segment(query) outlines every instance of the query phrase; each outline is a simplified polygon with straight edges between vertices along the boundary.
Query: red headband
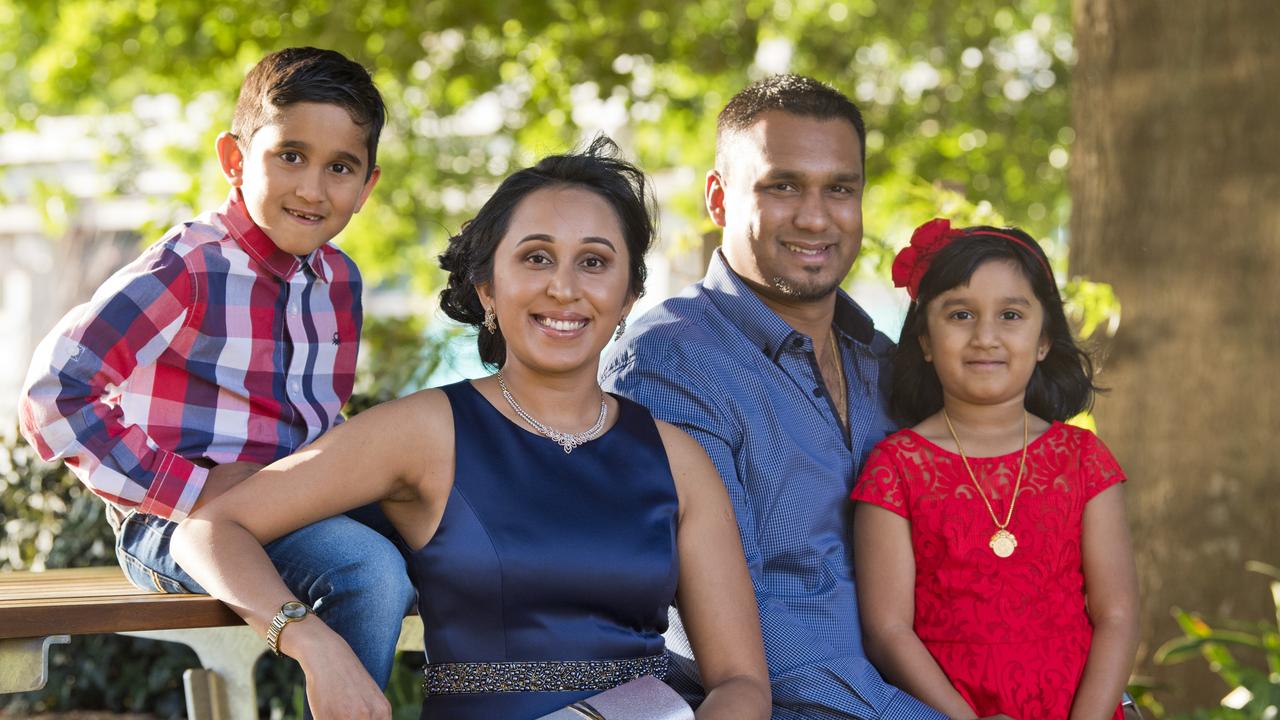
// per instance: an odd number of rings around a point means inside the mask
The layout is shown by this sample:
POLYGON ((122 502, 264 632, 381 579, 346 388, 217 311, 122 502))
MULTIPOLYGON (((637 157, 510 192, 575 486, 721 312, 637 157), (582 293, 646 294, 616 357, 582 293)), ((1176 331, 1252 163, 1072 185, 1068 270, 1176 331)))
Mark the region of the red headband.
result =
POLYGON ((1052 283, 1053 274, 1043 256, 1036 252, 1032 244, 1014 235, 990 230, 978 230, 952 229, 948 219, 936 218, 919 226, 913 233, 909 244, 896 255, 892 265, 892 277, 895 287, 905 287, 912 301, 917 299, 920 283, 930 267, 935 254, 956 240, 965 237, 992 236, 1008 240, 1030 251, 1038 259, 1052 283))

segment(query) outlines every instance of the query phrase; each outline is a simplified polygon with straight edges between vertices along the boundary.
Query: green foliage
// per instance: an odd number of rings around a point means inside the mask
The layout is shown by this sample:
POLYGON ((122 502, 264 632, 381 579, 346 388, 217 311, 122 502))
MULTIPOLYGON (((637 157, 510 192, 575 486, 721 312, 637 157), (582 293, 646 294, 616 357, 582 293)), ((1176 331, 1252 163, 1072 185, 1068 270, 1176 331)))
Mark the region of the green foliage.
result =
POLYGON ((1277 616, 1267 621, 1227 628, 1212 626, 1200 615, 1175 608, 1174 615, 1183 633, 1182 637, 1169 640, 1156 651, 1154 658, 1157 664, 1168 665, 1184 662, 1199 657, 1206 661, 1210 669, 1222 679, 1229 693, 1220 708, 1199 709, 1177 720, 1270 720, 1275 717, 1275 708, 1280 705, 1280 568, 1260 562, 1248 562, 1245 569, 1270 577, 1269 588, 1277 616), (1260 667, 1242 660, 1238 657, 1241 653, 1261 658, 1260 667))
POLYGON ((451 364, 453 341, 464 333, 460 326, 449 324, 429 329, 427 320, 421 315, 386 317, 367 316, 363 326, 360 363, 357 380, 357 391, 346 405, 345 412, 354 414, 380 403, 403 396, 427 386, 431 377, 443 366, 451 364))
POLYGON ((0 437, 0 515, 3 519, 3 535, 0 539, 0 570, 43 569, 57 567, 82 567, 115 563, 113 533, 105 520, 102 503, 62 466, 43 462, 27 444, 20 440, 15 426, 0 437))
POLYGON ((372 284, 395 279, 427 291, 439 285, 433 255, 498 178, 548 152, 561 151, 597 129, 614 134, 648 171, 678 179, 662 200, 692 227, 702 222, 700 175, 712 162, 715 115, 728 97, 752 79, 780 69, 812 74, 845 91, 862 106, 868 122, 868 245, 882 244, 941 211, 942 198, 928 189, 944 188, 996 209, 1040 238, 1059 232, 1068 215, 1065 170, 1073 135, 1067 124, 1069 70, 1074 57, 1067 0, 972 1, 962 4, 920 4, 849 0, 708 0, 657 5, 639 0, 468 3, 395 0, 348 4, 325 0, 124 1, 98 0, 0 0, 0 66, 5 102, 0 109, 0 131, 32 125, 44 114, 138 115, 138 96, 170 94, 180 101, 187 134, 161 142, 145 127, 111 135, 113 151, 102 162, 117 191, 130 187, 144 156, 166 163, 194 179, 174 197, 190 207, 218 201, 226 186, 213 168, 212 137, 227 125, 242 74, 267 51, 298 43, 333 47, 369 65, 387 98, 391 119, 380 154, 384 181, 344 237, 372 284))

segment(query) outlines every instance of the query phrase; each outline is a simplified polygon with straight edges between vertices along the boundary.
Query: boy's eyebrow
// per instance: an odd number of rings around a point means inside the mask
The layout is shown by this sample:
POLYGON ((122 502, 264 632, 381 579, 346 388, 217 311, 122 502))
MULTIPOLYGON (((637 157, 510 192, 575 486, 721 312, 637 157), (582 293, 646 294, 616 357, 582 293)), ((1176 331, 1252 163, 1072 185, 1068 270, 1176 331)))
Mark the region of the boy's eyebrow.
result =
MULTIPOLYGON (((363 167, 363 160, 354 154, 344 150, 338 150, 335 154, 337 159, 347 163, 355 169, 363 167)), ((294 149, 306 152, 311 150, 311 146, 304 141, 286 139, 279 142, 279 147, 283 149, 294 149)))
MULTIPOLYGON (((543 233, 532 233, 520 239, 516 244, 519 245, 528 242, 537 241, 554 242, 553 236, 543 233)), ((612 250, 616 252, 616 248, 613 242, 604 237, 594 236, 586 236, 581 239, 583 243, 603 244, 612 250)))

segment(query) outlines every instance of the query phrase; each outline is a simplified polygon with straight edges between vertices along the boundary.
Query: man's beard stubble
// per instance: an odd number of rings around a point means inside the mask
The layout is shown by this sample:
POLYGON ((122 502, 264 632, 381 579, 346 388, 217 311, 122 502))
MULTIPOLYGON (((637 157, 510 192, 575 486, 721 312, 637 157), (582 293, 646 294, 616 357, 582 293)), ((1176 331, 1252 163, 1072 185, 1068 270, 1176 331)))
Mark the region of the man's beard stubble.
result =
POLYGON ((790 299, 803 302, 817 301, 826 298, 840 286, 839 281, 820 284, 810 283, 803 286, 798 286, 779 276, 776 276, 770 279, 770 283, 775 290, 790 299))

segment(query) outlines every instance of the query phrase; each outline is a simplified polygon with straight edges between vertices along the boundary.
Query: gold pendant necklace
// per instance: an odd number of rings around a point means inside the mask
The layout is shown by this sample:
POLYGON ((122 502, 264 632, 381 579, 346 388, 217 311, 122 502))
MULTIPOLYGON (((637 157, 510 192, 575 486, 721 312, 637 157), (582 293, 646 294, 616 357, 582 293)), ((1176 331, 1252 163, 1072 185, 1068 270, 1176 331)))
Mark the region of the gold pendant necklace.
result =
POLYGON ((990 502, 981 487, 962 447, 957 434, 950 420, 945 408, 943 408, 943 416, 972 482, 984 503, 997 529, 990 539, 988 544, 995 555, 1001 558, 1009 558, 1017 547, 1017 537, 1007 529, 1012 517, 1021 481, 1024 473, 1029 433, 1029 414, 1024 409, 1024 439, 1019 468, 1006 517, 1002 524, 997 517, 990 502))

